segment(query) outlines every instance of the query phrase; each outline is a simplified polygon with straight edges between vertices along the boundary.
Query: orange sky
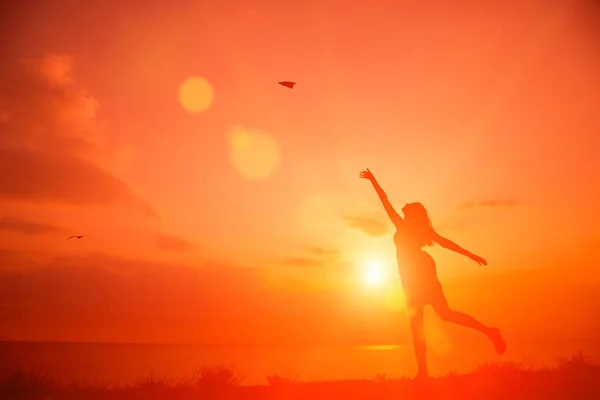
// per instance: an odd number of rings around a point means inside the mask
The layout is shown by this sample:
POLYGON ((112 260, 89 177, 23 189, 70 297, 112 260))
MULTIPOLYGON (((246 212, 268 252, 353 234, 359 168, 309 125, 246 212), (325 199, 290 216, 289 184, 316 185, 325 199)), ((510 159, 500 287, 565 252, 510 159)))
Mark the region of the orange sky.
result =
MULTIPOLYGON (((370 184, 357 178, 359 170, 370 167, 398 209, 406 202, 422 201, 439 232, 488 260, 487 269, 439 248, 432 249, 442 281, 453 279, 447 290, 449 301, 516 329, 522 322, 513 312, 539 309, 557 301, 556 289, 570 291, 555 312, 577 310, 571 334, 580 335, 587 331, 587 315, 600 301, 589 287, 597 286, 600 161, 600 41, 600 6, 592 1, 524 0, 500 2, 462 1, 451 8, 443 1, 370 1, 367 9, 361 2, 285 1, 164 2, 72 1, 64 0, 47 7, 42 1, 21 1, 0 23, 2 59, 0 89, 0 307, 1 339, 228 342, 389 342, 406 338, 406 322, 400 307, 391 227, 370 184), (200 112, 188 112, 179 99, 181 85, 191 76, 204 78, 212 88, 210 105, 200 112), (366 287, 363 275, 369 261, 383 264, 390 279, 379 287, 366 287), (276 84, 284 79, 298 82, 292 90, 276 84), (71 234, 91 235, 83 240, 64 240, 71 234), (318 330, 325 322, 332 327, 326 334, 318 330)), ((559 326, 567 320, 537 312, 539 326, 559 326)))

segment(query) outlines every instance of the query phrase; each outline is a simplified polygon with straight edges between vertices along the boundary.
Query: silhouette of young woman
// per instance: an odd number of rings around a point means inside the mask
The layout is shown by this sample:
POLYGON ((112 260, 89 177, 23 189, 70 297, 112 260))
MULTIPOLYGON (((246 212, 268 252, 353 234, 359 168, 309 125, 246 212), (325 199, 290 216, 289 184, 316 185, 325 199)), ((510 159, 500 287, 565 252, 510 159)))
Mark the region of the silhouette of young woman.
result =
POLYGON ((441 236, 433 229, 426 210, 421 203, 409 203, 402 208, 404 219, 396 212, 382 189, 369 169, 360 172, 359 177, 370 181, 379 196, 388 215, 395 226, 396 230, 394 237, 399 273, 406 297, 409 311, 414 347, 418 368, 418 378, 424 378, 428 377, 426 357, 426 346, 423 328, 423 307, 430 304, 443 321, 451 322, 474 329, 486 335, 493 342, 497 354, 504 354, 506 347, 505 341, 497 328, 489 327, 484 325, 468 315, 451 309, 448 304, 437 276, 435 263, 433 259, 422 247, 431 245, 436 242, 443 247, 469 257, 480 265, 488 265, 484 259, 467 251, 451 241, 441 236))

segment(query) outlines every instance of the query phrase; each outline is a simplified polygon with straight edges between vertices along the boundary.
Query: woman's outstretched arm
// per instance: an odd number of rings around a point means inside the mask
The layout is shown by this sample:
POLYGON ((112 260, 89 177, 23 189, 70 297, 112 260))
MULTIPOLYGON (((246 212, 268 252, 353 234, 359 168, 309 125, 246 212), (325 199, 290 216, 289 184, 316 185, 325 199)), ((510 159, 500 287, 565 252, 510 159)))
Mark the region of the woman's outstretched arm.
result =
POLYGON ((475 261, 480 265, 487 265, 486 260, 472 253, 461 247, 452 241, 448 239, 443 237, 435 232, 433 240, 443 247, 449 250, 453 251, 470 258, 475 261))
POLYGON ((381 201, 387 214, 392 221, 394 225, 398 228, 404 221, 401 216, 397 213, 389 201, 386 194, 376 180, 374 176, 369 169, 360 172, 359 177, 365 179, 369 180, 371 182, 381 201))

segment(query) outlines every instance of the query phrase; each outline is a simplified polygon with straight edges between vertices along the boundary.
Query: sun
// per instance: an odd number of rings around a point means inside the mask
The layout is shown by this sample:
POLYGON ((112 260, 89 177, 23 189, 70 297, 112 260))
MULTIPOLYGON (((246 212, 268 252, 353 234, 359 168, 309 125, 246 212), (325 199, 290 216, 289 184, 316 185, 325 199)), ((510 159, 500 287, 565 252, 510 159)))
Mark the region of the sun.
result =
POLYGON ((369 286, 380 286, 384 281, 384 271, 382 263, 375 261, 371 261, 367 263, 363 278, 365 284, 369 286))

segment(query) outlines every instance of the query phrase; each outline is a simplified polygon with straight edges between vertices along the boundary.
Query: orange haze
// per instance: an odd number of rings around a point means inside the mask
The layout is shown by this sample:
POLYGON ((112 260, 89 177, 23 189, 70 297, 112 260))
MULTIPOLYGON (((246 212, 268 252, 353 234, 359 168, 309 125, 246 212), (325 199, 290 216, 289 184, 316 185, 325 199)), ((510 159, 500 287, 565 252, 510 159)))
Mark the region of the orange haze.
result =
POLYGON ((535 337, 550 330, 565 338, 588 337, 600 328, 591 316, 600 306, 598 268, 600 181, 600 6, 593 1, 537 0, 430 2, 373 0, 369 2, 285 1, 149 1, 141 2, 56 0, 51 7, 40 1, 17 1, 2 12, 0 83, 0 339, 37 340, 228 343, 345 343, 378 344, 408 342, 410 338, 394 257, 393 231, 371 186, 357 172, 369 166, 397 208, 412 200, 424 203, 438 232, 488 260, 488 268, 437 247, 431 249, 450 303, 505 329, 507 339, 535 337), (365 271, 372 262, 383 268, 375 278, 365 271), (298 82, 292 90, 277 81, 298 82), (65 240, 70 234, 90 237, 65 240))

